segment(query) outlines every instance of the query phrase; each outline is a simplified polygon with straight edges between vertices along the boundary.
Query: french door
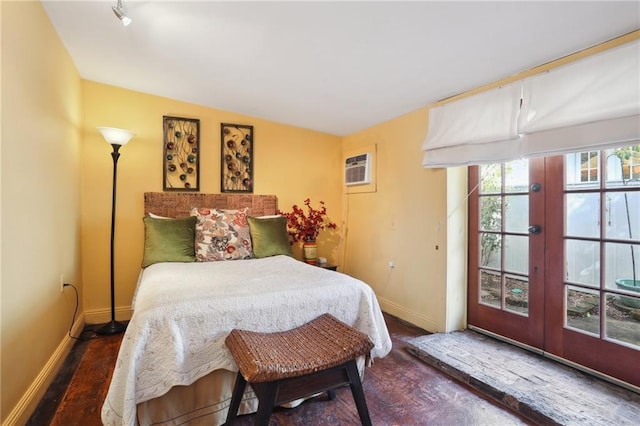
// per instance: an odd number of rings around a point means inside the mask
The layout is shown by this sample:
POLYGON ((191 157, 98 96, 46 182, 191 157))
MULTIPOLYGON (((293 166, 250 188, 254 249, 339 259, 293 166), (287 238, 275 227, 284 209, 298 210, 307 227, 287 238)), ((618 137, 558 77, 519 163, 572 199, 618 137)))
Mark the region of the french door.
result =
POLYGON ((544 159, 538 159, 470 167, 469 187, 474 189, 469 201, 469 286, 468 323, 533 347, 541 347, 544 342, 544 281, 545 273, 544 252, 545 204, 544 159))
POLYGON ((513 340, 636 386, 640 386, 640 296, 640 145, 603 151, 597 151, 471 167, 469 173, 469 186, 472 190, 469 205, 469 274, 468 321, 470 325, 513 340))

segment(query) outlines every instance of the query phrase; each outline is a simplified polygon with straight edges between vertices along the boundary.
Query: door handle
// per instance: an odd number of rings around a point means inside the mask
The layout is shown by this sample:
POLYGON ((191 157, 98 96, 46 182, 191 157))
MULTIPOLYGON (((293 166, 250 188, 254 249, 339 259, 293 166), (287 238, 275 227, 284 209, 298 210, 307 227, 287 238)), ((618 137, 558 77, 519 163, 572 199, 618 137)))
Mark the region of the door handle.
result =
POLYGON ((540 234, 541 232, 541 227, 538 225, 530 225, 528 228, 528 232, 532 234, 540 234))

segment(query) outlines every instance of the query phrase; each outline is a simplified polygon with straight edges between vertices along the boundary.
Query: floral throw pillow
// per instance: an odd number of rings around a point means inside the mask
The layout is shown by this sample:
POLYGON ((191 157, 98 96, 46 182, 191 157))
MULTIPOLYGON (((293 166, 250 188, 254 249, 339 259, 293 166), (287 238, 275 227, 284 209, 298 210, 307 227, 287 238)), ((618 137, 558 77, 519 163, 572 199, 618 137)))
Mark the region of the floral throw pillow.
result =
POLYGON ((250 234, 247 218, 248 208, 236 210, 201 208, 192 208, 190 215, 197 217, 195 228, 195 251, 196 261, 201 262, 228 260, 248 259, 252 257, 252 250, 250 234))

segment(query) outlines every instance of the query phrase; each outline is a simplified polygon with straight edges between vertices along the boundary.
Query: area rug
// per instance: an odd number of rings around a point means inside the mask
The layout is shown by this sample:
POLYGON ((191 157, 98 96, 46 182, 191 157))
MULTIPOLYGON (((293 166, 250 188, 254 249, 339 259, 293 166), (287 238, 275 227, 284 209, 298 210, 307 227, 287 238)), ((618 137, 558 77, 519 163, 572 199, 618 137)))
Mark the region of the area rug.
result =
POLYGON ((422 336, 409 340, 407 349, 411 354, 503 404, 538 424, 585 425, 638 425, 640 420, 640 395, 544 357, 473 331, 465 330, 458 332, 422 336))

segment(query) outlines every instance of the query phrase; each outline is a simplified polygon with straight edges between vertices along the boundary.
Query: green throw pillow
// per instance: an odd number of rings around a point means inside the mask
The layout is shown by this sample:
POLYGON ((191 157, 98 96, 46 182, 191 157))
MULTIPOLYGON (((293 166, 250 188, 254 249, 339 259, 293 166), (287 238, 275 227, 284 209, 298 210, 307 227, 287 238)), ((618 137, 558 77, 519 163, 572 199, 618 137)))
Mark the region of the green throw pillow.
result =
POLYGON ((278 216, 274 217, 247 217, 251 237, 254 257, 261 258, 278 255, 285 255, 292 256, 292 252, 286 227, 287 219, 283 216, 278 216))
POLYGON ((143 220, 145 227, 145 238, 144 255, 142 265, 143 268, 158 262, 195 262, 195 257, 194 242, 196 217, 191 216, 189 217, 171 219, 144 217, 143 220))

